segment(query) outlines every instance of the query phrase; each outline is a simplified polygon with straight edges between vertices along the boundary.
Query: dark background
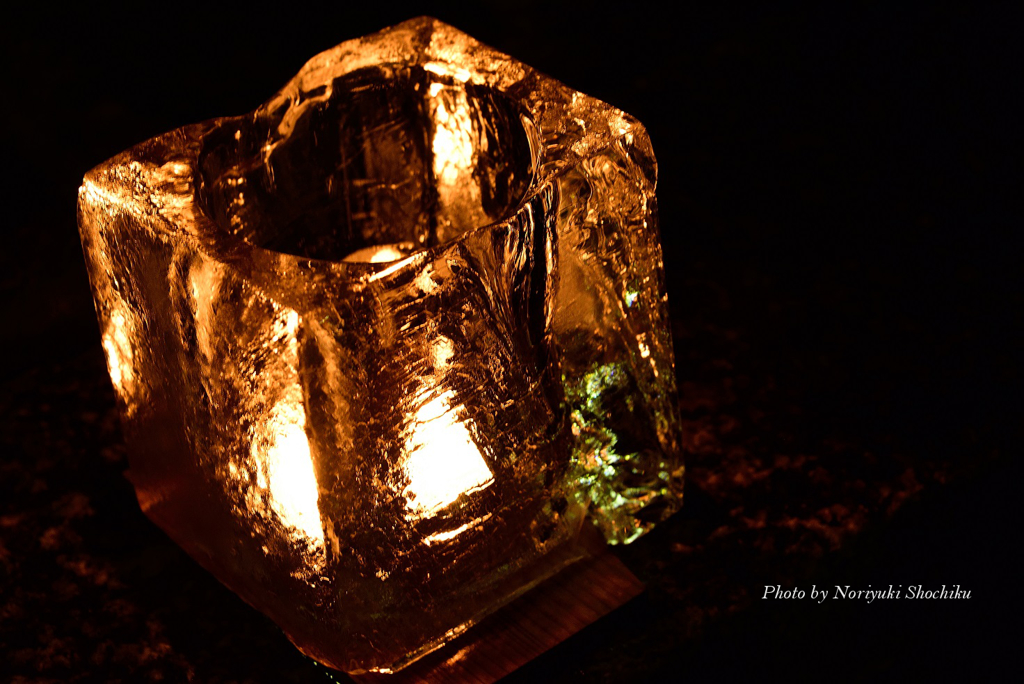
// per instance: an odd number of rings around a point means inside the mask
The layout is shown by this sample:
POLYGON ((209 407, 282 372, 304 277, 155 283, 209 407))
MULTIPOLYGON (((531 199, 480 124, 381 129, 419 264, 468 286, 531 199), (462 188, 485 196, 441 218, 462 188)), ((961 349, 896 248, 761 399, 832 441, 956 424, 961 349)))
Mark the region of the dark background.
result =
POLYGON ((309 6, 295 1, 260 10, 252 5, 195 8, 179 3, 106 9, 85 2, 61 9, 35 2, 8 11, 2 35, 5 101, 3 248, 0 252, 0 428, 0 670, 28 681, 327 681, 325 672, 295 652, 275 627, 206 575, 142 516, 122 472, 125 465, 75 225, 76 189, 85 170, 137 142, 190 122, 249 111, 269 96, 317 51, 427 12, 577 89, 621 107, 646 124, 659 160, 659 204, 689 468, 685 511, 619 555, 650 587, 647 595, 534 662, 514 679, 602 681, 782 673, 843 678, 991 675, 1010 662, 1017 592, 1022 293, 1020 279, 1020 21, 1006 9, 951 3, 914 8, 867 2, 843 9, 685 7, 656 11, 641 4, 481 3, 427 9, 389 2, 309 6), (959 585, 972 591, 969 602, 788 602, 760 600, 764 585, 959 585))

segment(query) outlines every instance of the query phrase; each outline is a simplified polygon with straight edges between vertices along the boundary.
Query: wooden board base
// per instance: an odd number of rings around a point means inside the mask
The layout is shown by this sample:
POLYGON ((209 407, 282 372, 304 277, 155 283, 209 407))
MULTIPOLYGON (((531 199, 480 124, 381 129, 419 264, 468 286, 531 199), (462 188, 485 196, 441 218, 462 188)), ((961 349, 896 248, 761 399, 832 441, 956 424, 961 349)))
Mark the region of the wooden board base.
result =
POLYGON ((407 682, 489 684, 509 674, 641 593, 644 585, 606 547, 593 549, 591 556, 573 564, 473 627, 450 643, 394 674, 367 674, 353 677, 357 682, 403 684, 407 682))

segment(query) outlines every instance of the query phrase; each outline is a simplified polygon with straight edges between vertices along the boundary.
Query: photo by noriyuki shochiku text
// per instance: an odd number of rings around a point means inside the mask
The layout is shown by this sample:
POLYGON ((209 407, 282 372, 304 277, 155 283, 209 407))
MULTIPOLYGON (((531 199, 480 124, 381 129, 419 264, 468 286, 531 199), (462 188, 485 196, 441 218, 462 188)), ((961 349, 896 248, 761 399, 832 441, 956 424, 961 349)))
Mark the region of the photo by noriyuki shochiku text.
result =
POLYGON ((877 600, 971 600, 971 591, 958 584, 933 587, 922 585, 890 585, 879 588, 869 585, 865 588, 858 588, 847 585, 836 585, 819 588, 814 584, 809 591, 798 587, 784 588, 780 585, 765 585, 762 599, 792 600, 810 599, 822 604, 827 600, 859 600, 871 603, 877 600))

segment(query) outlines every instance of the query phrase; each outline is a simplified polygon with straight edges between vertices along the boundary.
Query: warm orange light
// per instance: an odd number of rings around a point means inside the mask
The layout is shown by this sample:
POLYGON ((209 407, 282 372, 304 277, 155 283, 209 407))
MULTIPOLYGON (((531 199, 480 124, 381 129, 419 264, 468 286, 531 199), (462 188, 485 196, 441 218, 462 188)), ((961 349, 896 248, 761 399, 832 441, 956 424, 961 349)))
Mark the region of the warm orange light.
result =
POLYGON ((358 250, 353 252, 344 258, 343 261, 352 262, 384 263, 401 259, 414 249, 412 243, 399 243, 390 245, 373 246, 358 250))
POLYGON ((135 374, 133 366, 133 353, 130 343, 131 336, 128 319, 122 310, 116 308, 110 315, 108 324, 102 338, 102 345, 106 354, 107 363, 112 382, 118 393, 127 401, 135 382, 135 374))
MULTIPOLYGON (((270 389, 277 395, 277 400, 251 430, 248 459, 243 463, 229 462, 229 474, 238 484, 248 513, 265 519, 276 518, 289 536, 309 553, 303 575, 322 570, 325 562, 324 531, 318 505, 319 493, 306 430, 306 416, 301 385, 297 376, 291 373, 282 386, 270 389)), ((297 357, 297 331, 300 319, 295 311, 284 308, 275 321, 275 336, 283 339, 286 357, 297 357)))
POLYGON ((480 525, 490 519, 492 514, 488 513, 454 529, 429 535, 422 540, 422 543, 428 546, 435 544, 449 541, 461 534, 480 525))
POLYGON ((448 87, 440 83, 432 83, 428 90, 430 112, 434 127, 432 143, 434 177, 439 200, 448 225, 438 227, 441 235, 473 225, 481 225, 489 221, 481 208, 481 195, 479 183, 473 176, 476 166, 475 155, 481 151, 486 152, 486 138, 475 132, 468 97, 465 88, 448 87))
POLYGON ((407 519, 421 519, 431 517, 455 501, 462 495, 481 490, 493 483, 493 475, 467 428, 466 422, 458 416, 457 405, 453 406, 454 393, 449 390, 427 401, 417 410, 405 444, 407 456, 402 469, 410 482, 402 493, 407 499, 407 519))

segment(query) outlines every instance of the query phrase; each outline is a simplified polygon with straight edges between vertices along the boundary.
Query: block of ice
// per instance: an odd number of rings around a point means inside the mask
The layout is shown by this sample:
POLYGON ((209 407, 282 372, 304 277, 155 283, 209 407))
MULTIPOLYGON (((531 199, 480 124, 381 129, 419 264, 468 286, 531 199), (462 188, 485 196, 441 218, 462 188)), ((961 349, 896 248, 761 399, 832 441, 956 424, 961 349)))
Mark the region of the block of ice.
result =
POLYGON ((577 540, 589 517, 612 543, 629 542, 681 505, 682 470, 673 400, 675 389, 655 200, 656 166, 648 136, 635 118, 583 95, 433 19, 422 17, 316 55, 279 93, 251 114, 188 126, 136 146, 89 172, 80 190, 79 223, 111 377, 121 404, 133 483, 144 512, 224 583, 276 621, 300 649, 319 661, 350 672, 394 670, 434 648, 584 554, 577 540))

